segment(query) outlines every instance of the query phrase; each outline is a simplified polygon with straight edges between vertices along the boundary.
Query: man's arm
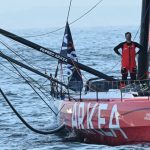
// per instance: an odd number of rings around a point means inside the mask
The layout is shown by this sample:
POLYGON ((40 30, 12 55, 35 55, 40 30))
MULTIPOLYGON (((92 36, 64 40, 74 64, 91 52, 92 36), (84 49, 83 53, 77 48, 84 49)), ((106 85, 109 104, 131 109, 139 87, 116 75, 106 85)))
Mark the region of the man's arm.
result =
POLYGON ((138 43, 134 42, 135 45, 138 49, 139 47, 139 51, 135 54, 139 54, 143 51, 144 47, 138 43))
POLYGON ((121 54, 118 50, 118 49, 122 48, 123 44, 124 43, 121 43, 114 48, 115 53, 121 56, 122 56, 121 54))

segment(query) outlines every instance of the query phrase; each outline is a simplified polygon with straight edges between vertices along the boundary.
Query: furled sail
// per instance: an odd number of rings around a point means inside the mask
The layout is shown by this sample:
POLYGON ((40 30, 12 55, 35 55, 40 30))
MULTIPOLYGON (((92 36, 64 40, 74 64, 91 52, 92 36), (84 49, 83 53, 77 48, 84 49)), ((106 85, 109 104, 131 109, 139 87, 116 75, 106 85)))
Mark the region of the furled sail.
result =
MULTIPOLYGON (((74 61, 78 62, 78 60, 74 46, 74 45, 70 29, 68 22, 66 24, 63 40, 61 49, 60 54, 66 57, 68 57, 72 59, 74 61)), ((72 89, 72 90, 78 92, 76 91, 81 91, 83 87, 83 81, 80 69, 75 65, 73 65, 67 64, 67 68, 68 84, 69 88, 72 89)))

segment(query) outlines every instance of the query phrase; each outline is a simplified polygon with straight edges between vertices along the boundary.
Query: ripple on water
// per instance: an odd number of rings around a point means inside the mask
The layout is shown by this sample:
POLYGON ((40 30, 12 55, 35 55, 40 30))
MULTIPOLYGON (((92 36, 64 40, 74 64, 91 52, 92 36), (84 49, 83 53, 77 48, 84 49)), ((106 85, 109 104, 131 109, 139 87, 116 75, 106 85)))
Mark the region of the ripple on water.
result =
MULTIPOLYGON (((46 150, 53 149, 58 150, 62 149, 66 150, 67 149, 71 150, 82 149, 121 150, 140 150, 149 149, 150 145, 148 143, 129 146, 122 146, 112 147, 104 145, 85 144, 75 141, 69 142, 65 141, 63 135, 49 135, 47 136, 34 133, 25 127, 15 115, 4 100, 2 96, 0 96, 1 103, 0 104, 0 150, 8 150, 6 149, 14 150, 29 149, 36 150, 46 150)), ((122 41, 122 33, 124 33, 125 29, 116 27, 118 28, 109 28, 87 29, 82 30, 80 29, 75 29, 73 36, 76 50, 79 57, 79 61, 84 64, 109 74, 118 75, 118 71, 120 74, 120 58, 114 54, 113 47, 117 44, 122 41), (115 38, 110 38, 113 34, 115 38)), ((21 115, 31 124, 36 128, 46 130, 50 129, 54 126, 55 122, 55 118, 52 113, 45 105, 40 99, 33 91, 22 79, 15 74, 11 72, 4 67, 1 66, 0 77, 1 75, 0 82, 1 87, 7 95, 7 96, 14 105, 21 115), (13 78, 8 75, 13 75, 16 79, 13 78), (7 70, 7 73, 2 72, 7 70)), ((4 38, 4 41, 8 42, 19 54, 23 55, 30 65, 33 65, 37 68, 44 73, 47 72, 47 74, 54 73, 58 62, 48 56, 42 54, 36 51, 17 44, 8 39, 4 38)), ((47 47, 54 48, 58 53, 61 45, 63 32, 59 32, 51 38, 51 41, 49 41, 49 36, 44 38, 39 37, 31 39, 36 42, 47 47)), ((42 78, 32 74, 34 73, 27 72, 30 76, 40 83, 49 84, 49 82, 47 82, 42 78)), ((33 33, 38 33, 43 32, 39 30, 35 31, 29 30, 31 31, 15 31, 20 34, 33 33)), ((0 60, 3 64, 12 69, 9 63, 0 58, 0 60)), ((14 54, 11 53, 4 49, 2 51, 14 57, 14 54)), ((85 73, 87 78, 93 77, 92 75, 85 73)), ((135 33, 136 28, 131 28, 133 33, 135 33)), ((49 100, 46 102, 50 104, 49 100)))

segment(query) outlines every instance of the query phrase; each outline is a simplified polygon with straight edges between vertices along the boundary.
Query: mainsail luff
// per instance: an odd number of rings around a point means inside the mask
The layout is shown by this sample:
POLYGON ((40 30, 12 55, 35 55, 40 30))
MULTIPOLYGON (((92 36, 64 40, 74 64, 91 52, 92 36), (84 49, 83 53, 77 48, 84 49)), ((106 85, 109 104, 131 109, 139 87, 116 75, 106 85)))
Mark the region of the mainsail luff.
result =
POLYGON ((28 46, 41 52, 46 54, 59 60, 65 63, 72 64, 70 65, 74 65, 78 68, 85 71, 90 73, 101 78, 105 79, 109 81, 114 81, 115 79, 105 74, 94 69, 89 67, 77 62, 73 61, 73 60, 63 56, 57 53, 52 51, 53 50, 48 49, 37 44, 25 39, 14 34, 2 29, 0 29, 0 34, 1 34, 5 36, 18 42, 28 46))

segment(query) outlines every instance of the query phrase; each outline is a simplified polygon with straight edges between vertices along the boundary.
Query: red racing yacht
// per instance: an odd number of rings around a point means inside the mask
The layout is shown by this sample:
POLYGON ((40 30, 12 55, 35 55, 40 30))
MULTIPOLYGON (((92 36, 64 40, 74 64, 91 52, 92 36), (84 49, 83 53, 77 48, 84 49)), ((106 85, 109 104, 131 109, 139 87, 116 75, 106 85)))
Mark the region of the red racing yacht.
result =
POLYGON ((67 98, 63 101, 59 102, 61 111, 60 116, 61 122, 64 122, 66 127, 69 131, 73 131, 80 140, 84 142, 91 143, 111 145, 117 145, 138 143, 145 142, 150 142, 150 105, 149 80, 147 75, 149 63, 149 48, 150 22, 150 0, 143 0, 142 7, 141 32, 141 37, 140 42, 144 47, 144 52, 139 56, 138 61, 138 78, 141 79, 134 82, 128 81, 128 85, 126 87, 122 88, 119 87, 119 81, 114 81, 98 79, 91 79, 86 83, 87 88, 86 94, 81 94, 73 98, 67 98))
MULTIPOLYGON (((134 144, 132 143, 150 142, 150 87, 148 71, 149 71, 149 61, 150 29, 150 0, 142 0, 141 30, 140 43, 145 48, 138 58, 138 79, 135 81, 128 80, 125 87, 120 87, 121 80, 111 76, 109 76, 90 67, 78 62, 68 22, 67 22, 60 54, 52 51, 52 50, 39 45, 32 42, 7 31, 3 29, 0 29, 0 34, 25 45, 40 52, 59 60, 58 64, 67 66, 69 78, 67 76, 68 83, 56 79, 58 72, 56 71, 55 76, 45 74, 10 57, 1 52, 0 56, 8 61, 50 80, 51 84, 51 94, 55 99, 54 104, 58 111, 57 115, 61 126, 49 133, 52 134, 61 130, 64 126, 70 132, 75 133, 75 136, 83 142, 101 144, 111 145, 134 144), (82 77, 81 70, 85 71, 98 77, 98 78, 89 79, 84 86, 82 77)), ((39 132, 33 129, 28 124, 27 126, 32 130, 41 134, 49 134, 45 132, 39 132)), ((0 91, 4 98, 7 99, 1 89, 0 91)), ((63 69, 62 65, 60 69, 63 69)), ((59 70, 58 66, 56 70, 59 70)))

